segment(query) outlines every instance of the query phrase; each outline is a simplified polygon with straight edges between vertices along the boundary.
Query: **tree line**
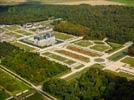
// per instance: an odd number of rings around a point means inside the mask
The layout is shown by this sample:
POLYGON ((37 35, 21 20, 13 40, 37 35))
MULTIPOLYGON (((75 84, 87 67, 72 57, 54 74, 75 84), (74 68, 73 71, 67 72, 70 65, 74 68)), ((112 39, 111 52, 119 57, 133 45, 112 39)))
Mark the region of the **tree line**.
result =
POLYGON ((5 42, 1 43, 0 41, 0 48, 1 64, 3 65, 14 72, 15 72, 24 78, 25 78, 30 81, 36 84, 38 84, 48 79, 53 77, 54 76, 67 70, 69 70, 66 66, 62 65, 59 64, 48 60, 46 58, 39 56, 39 54, 34 53, 25 51, 10 44, 5 42))
POLYGON ((114 76, 114 75, 96 68, 92 68, 89 70, 79 78, 74 80, 70 82, 69 82, 65 80, 55 79, 45 82, 43 86, 43 90, 46 91, 51 94, 55 96, 60 100, 133 100, 134 92, 134 81, 129 81, 125 78, 117 76, 114 76))
MULTIPOLYGON (((48 19, 49 17, 62 18, 65 20, 74 24, 78 24, 89 28, 91 30, 87 32, 82 33, 85 35, 83 35, 85 39, 101 39, 105 37, 108 37, 110 41, 116 42, 123 43, 127 41, 134 41, 134 34, 133 36, 134 30, 134 20, 133 22, 134 15, 133 10, 134 12, 134 7, 116 6, 100 6, 80 5, 69 5, 71 6, 63 5, 50 5, 32 4, 21 4, 23 5, 5 6, 1 6, 0 9, 0 23, 3 24, 3 23, 8 24, 21 24, 29 22, 34 22, 48 19)), ((68 29, 69 33, 76 34, 73 29, 71 33, 68 29)))

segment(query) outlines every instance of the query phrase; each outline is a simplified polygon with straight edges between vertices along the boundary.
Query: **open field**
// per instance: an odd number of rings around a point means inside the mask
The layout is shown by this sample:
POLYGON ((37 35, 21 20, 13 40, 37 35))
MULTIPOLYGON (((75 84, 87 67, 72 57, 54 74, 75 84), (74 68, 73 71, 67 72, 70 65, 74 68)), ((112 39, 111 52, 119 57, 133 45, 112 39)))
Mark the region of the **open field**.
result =
POLYGON ((103 44, 97 44, 91 47, 90 48, 95 50, 103 52, 109 49, 109 46, 107 46, 103 44))
POLYGON ((118 52, 109 57, 108 59, 113 61, 117 61, 122 58, 126 56, 127 54, 127 49, 125 49, 123 50, 118 52))
POLYGON ((121 60, 121 62, 129 64, 131 67, 134 67, 134 58, 130 57, 126 57, 125 59, 121 60))
POLYGON ((18 30, 15 32, 17 32, 24 35, 31 35, 32 33, 22 30, 18 30))
POLYGON ((73 38, 73 36, 71 35, 69 35, 65 33, 58 32, 54 32, 54 34, 57 39, 66 40, 73 38))
POLYGON ((101 56, 99 54, 86 50, 73 46, 68 46, 67 49, 80 53, 86 55, 94 57, 99 56, 101 56))
POLYGON ((74 44, 84 47, 87 47, 93 44, 94 43, 92 43, 88 40, 78 40, 80 41, 76 41, 74 44))
POLYGON ((0 68, 0 86, 3 86, 6 90, 10 92, 14 95, 28 89, 28 87, 22 82, 13 77, 12 77, 8 74, 2 70, 0 68))
POLYGON ((47 52, 42 55, 44 55, 54 59, 62 62, 66 64, 71 65, 75 63, 77 63, 73 61, 58 55, 48 52, 47 52))
POLYGON ((65 55, 72 58, 85 62, 88 62, 86 63, 90 62, 90 59, 86 57, 73 53, 65 50, 57 50, 55 51, 61 54, 65 55))
POLYGON ((12 43, 10 43, 20 48, 21 49, 23 49, 27 51, 31 51, 35 50, 35 49, 26 45, 20 44, 22 43, 14 42, 12 43))
POLYGON ((108 49, 107 53, 111 53, 116 51, 122 48, 123 47, 125 47, 123 45, 111 42, 108 42, 108 46, 109 45, 113 48, 109 50, 108 49))
POLYGON ((15 25, 9 25, 11 26, 6 26, 3 28, 10 30, 10 31, 14 31, 20 29, 20 27, 15 25))

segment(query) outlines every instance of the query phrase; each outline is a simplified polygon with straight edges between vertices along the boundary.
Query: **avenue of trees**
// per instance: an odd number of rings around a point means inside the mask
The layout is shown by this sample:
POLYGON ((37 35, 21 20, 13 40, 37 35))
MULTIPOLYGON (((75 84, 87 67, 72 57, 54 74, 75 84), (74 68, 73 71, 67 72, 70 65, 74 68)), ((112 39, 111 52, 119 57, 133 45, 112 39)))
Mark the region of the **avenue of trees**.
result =
POLYGON ((93 68, 89 70, 79 78, 74 80, 75 81, 70 82, 64 81, 66 80, 55 79, 45 82, 43 86, 43 90, 46 91, 51 94, 55 96, 61 100, 133 100, 134 94, 134 81, 129 81, 125 78, 112 75, 107 72, 105 72, 99 69, 98 69, 93 68))
POLYGON ((0 41, 0 56, 2 57, 1 60, 1 64, 5 66, 11 70, 15 72, 24 78, 25 78, 36 84, 36 83, 39 84, 39 83, 44 81, 54 76, 67 70, 68 70, 67 67, 54 62, 50 61, 45 58, 42 57, 37 54, 29 52, 27 52, 18 48, 16 48, 16 47, 4 42, 5 43, 1 43, 0 41), (9 50, 11 51, 8 51, 9 50))
POLYGON ((134 43, 132 46, 128 48, 128 52, 130 56, 134 56, 134 43))
MULTIPOLYGON (((70 22, 69 24, 74 25, 78 24, 89 28, 89 30, 88 32, 82 31, 84 35, 85 39, 101 39, 105 37, 108 37, 110 41, 116 42, 123 43, 127 41, 134 41, 134 34, 133 36, 134 30, 134 23, 133 18, 134 20, 134 15, 133 10, 134 12, 134 7, 116 6, 100 6, 80 5, 69 5, 71 6, 63 5, 52 5, 34 4, 21 4, 23 5, 5 6, 1 6, 0 9, 0 23, 3 24, 3 23, 8 24, 15 24, 13 23, 20 24, 30 22, 40 21, 43 20, 47 20, 49 17, 62 18, 67 21, 70 22)), ((71 30, 68 28, 70 30, 62 30, 63 31, 74 34, 75 35, 78 35, 78 33, 76 34, 76 30, 71 30)), ((57 27, 61 30, 60 28, 59 28, 60 26, 57 27)), ((81 29, 75 28, 79 30, 81 29)), ((69 27, 68 25, 68 22, 67 25, 69 27)))

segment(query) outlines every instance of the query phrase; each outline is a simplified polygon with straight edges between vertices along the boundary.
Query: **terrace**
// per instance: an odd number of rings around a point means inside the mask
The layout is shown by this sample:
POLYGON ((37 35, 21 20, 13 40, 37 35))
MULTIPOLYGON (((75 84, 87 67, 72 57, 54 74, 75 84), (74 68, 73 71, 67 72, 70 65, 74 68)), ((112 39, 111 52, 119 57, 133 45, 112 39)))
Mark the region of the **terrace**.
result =
POLYGON ((42 55, 47 56, 51 58, 59 61, 64 63, 68 65, 72 65, 72 64, 76 63, 76 62, 67 58, 60 56, 59 55, 48 52, 46 52, 42 55))
POLYGON ((90 63, 90 58, 85 57, 81 55, 73 53, 69 51, 65 50, 58 50, 54 51, 60 54, 62 54, 66 56, 70 57, 74 59, 76 59, 80 61, 88 63, 89 61, 90 63))
POLYGON ((93 57, 95 57, 100 56, 100 55, 96 53, 89 50, 85 50, 81 48, 74 46, 67 46, 67 49, 80 53, 86 55, 93 57))

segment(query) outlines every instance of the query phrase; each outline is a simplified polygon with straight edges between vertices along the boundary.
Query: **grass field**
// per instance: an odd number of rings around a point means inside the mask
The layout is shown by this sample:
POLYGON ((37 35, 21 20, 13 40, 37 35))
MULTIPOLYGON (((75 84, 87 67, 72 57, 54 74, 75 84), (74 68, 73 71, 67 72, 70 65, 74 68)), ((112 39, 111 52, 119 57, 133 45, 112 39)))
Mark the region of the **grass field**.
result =
POLYGON ((79 60, 84 62, 88 62, 86 63, 90 62, 90 59, 86 57, 73 53, 65 50, 57 50, 55 51, 66 56, 79 60))
POLYGON ((71 35, 69 35, 65 33, 58 32, 54 32, 54 34, 57 39, 66 40, 73 38, 73 36, 71 35))
POLYGON ((63 57, 49 52, 47 52, 42 55, 44 55, 54 59, 62 62, 66 64, 71 65, 75 63, 76 63, 76 62, 63 57))
POLYGON ((13 95, 17 95, 16 94, 21 92, 29 88, 22 82, 13 77, 12 77, 8 74, 2 70, 0 68, 0 86, 4 87, 7 91, 11 92, 13 95))
POLYGON ((24 35, 31 35, 32 33, 22 30, 18 30, 15 32, 17 32, 24 35))
POLYGON ((134 6, 134 0, 108 0, 111 1, 122 3, 129 6, 134 6))
POLYGON ((90 48, 95 50, 103 52, 109 49, 109 46, 107 46, 103 44, 97 44, 91 47, 90 48))
POLYGON ((86 55, 94 57, 99 56, 99 54, 86 50, 73 46, 68 46, 67 49, 80 53, 86 55))
POLYGON ((126 57, 125 59, 121 60, 121 62, 129 64, 131 67, 134 67, 134 58, 130 57, 126 57))
POLYGON ((74 44, 84 47, 87 47, 93 44, 94 43, 92 43, 88 40, 78 40, 80 41, 76 41, 74 44))
POLYGON ((108 49, 107 53, 112 53, 124 47, 123 45, 117 43, 109 42, 108 41, 108 45, 109 45, 113 48, 109 50, 108 49))
POLYGON ((126 56, 127 54, 127 49, 123 49, 125 50, 122 50, 114 54, 107 59, 114 61, 117 61, 122 58, 126 56))
POLYGON ((20 44, 22 43, 14 42, 12 44, 18 47, 27 51, 31 51, 35 50, 35 49, 26 45, 20 44))

